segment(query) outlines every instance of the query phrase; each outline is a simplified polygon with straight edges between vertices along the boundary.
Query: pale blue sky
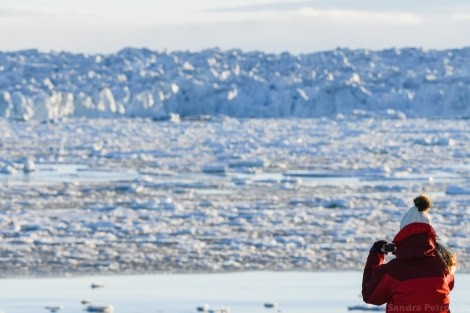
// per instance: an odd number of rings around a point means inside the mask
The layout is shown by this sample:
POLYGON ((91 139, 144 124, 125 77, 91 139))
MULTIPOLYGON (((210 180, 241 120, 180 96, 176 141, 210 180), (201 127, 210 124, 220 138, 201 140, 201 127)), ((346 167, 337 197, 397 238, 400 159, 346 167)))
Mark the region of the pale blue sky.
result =
POLYGON ((470 2, 462 0, 401 0, 389 1, 367 0, 301 0, 297 1, 245 0, 135 0, 131 1, 91 0, 70 1, 60 0, 1 0, 0 5, 0 51, 11 51, 34 48, 44 51, 61 51, 99 53, 113 53, 125 47, 144 47, 154 50, 183 50, 196 51, 216 47, 227 49, 237 48, 247 51, 253 51, 305 53, 333 49, 340 47, 355 49, 364 48, 375 50, 394 47, 423 47, 433 49, 460 48, 470 45, 470 2))

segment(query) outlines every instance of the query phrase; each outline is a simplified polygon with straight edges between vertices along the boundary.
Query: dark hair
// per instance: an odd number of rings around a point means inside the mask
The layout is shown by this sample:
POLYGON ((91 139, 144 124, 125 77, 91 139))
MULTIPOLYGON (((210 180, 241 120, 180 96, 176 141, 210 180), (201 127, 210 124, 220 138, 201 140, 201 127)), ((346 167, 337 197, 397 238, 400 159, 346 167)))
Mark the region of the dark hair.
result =
POLYGON ((448 248, 438 242, 436 242, 436 250, 443 261, 446 267, 446 273, 450 272, 452 267, 454 267, 458 265, 456 259, 456 254, 452 253, 448 248))
POLYGON ((414 203, 414 204, 418 209, 420 212, 425 211, 431 207, 432 205, 432 204, 429 197, 427 195, 423 194, 422 194, 417 197, 413 199, 414 203))

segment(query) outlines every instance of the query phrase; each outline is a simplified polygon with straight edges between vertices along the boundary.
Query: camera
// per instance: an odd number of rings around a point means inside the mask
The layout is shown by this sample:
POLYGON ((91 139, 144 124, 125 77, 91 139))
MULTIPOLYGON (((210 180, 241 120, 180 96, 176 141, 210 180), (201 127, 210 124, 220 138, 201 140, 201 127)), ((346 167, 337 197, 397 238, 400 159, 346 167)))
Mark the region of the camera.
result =
POLYGON ((388 243, 384 244, 384 245, 382 249, 383 252, 393 252, 395 251, 395 247, 393 243, 388 243))

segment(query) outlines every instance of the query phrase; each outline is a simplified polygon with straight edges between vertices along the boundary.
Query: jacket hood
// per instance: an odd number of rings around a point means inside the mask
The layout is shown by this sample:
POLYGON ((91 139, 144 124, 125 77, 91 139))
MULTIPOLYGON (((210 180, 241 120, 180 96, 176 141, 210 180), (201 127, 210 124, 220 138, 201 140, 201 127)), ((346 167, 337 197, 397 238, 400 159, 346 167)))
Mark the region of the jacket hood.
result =
POLYGON ((398 232, 393 241, 396 247, 395 254, 397 258, 419 258, 436 255, 436 241, 437 237, 435 232, 431 225, 424 223, 412 223, 407 225, 398 232))

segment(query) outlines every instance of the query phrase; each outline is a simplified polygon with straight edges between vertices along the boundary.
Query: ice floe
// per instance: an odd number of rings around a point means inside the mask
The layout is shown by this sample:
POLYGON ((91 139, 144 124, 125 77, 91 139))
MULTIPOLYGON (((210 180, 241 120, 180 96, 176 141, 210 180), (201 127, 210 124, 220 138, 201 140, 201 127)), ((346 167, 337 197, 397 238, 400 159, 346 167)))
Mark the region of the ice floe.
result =
POLYGON ((89 305, 86 307, 86 311, 88 312, 92 312, 109 313, 113 313, 114 311, 114 307, 111 305, 89 305))
POLYGON ((0 272, 4 275, 62 275, 96 273, 179 272, 210 272, 256 270, 294 270, 361 269, 371 242, 380 239, 391 240, 398 229, 401 216, 410 205, 413 197, 422 192, 429 193, 433 200, 433 223, 441 239, 453 249, 461 253, 461 270, 468 268, 467 256, 470 250, 470 240, 466 217, 470 201, 469 120, 391 119, 362 117, 355 119, 225 119, 188 121, 155 121, 151 119, 68 119, 49 123, 2 120, 0 131, 3 135, 0 141, 0 234, 0 272), (25 159, 34 164, 34 171, 24 171, 25 159))

